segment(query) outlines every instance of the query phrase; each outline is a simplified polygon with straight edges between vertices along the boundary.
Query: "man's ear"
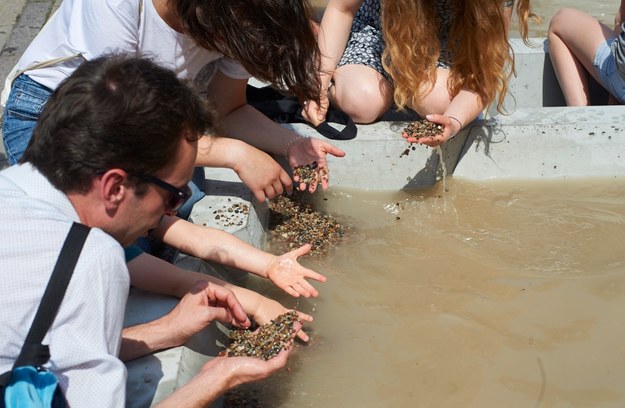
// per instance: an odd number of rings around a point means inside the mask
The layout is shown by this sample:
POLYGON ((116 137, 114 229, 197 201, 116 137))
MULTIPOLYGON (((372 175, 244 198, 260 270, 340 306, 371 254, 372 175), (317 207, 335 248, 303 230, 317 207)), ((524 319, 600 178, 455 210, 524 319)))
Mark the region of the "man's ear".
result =
POLYGON ((129 193, 127 186, 128 182, 128 175, 124 170, 118 169, 108 169, 100 178, 100 184, 99 189, 101 197, 106 206, 107 210, 115 210, 129 193))

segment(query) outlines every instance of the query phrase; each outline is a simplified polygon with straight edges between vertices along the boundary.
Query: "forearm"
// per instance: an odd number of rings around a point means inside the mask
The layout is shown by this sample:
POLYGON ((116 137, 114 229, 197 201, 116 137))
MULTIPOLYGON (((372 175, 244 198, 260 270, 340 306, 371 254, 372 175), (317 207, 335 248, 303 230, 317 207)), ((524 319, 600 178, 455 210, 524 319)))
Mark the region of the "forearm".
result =
POLYGON ((197 272, 184 270, 177 267, 151 255, 143 253, 128 263, 128 267, 132 286, 144 290, 169 296, 181 298, 200 280, 204 280, 214 284, 228 288, 233 292, 247 314, 255 317, 263 304, 271 300, 255 292, 236 286, 214 277, 197 272))
MULTIPOLYGON (((207 87, 207 94, 217 102, 216 107, 220 120, 220 126, 225 132, 226 136, 243 141, 263 151, 272 153, 283 154, 286 146, 289 141, 299 136, 277 124, 255 109, 247 104, 246 94, 247 80, 236 79, 228 77, 219 71, 207 87)), ((213 149, 215 155, 223 155, 230 156, 228 151, 216 146, 213 149)))
POLYGON ((454 129, 458 132, 469 123, 476 119, 479 114, 483 111, 484 107, 479 97, 476 93, 466 89, 463 89, 454 97, 443 114, 443 115, 457 119, 461 124, 461 126, 454 120, 454 129))
POLYGON ((185 340, 172 336, 172 330, 168 327, 166 315, 157 320, 147 323, 129 327, 123 329, 122 334, 122 340, 119 357, 123 361, 129 361, 157 351, 181 345, 185 340))
POLYGON ((206 363, 201 372, 197 375, 189 382, 177 390, 166 399, 156 406, 160 408, 201 408, 208 406, 224 393, 236 384, 233 378, 233 372, 222 364, 223 360, 219 357, 206 363))
POLYGON ((243 141, 263 151, 276 154, 285 155, 287 147, 292 140, 302 138, 302 136, 298 135, 273 121, 251 106, 245 105, 225 116, 222 120, 222 126, 231 136, 243 141))
POLYGON ((321 66, 321 72, 320 76, 323 89, 327 89, 334 71, 345 49, 351 30, 352 21, 362 1, 330 1, 324 12, 318 37, 318 42, 322 57, 321 66))
POLYGON ((167 244, 179 249, 183 252, 201 259, 207 260, 255 274, 267 278, 267 269, 276 256, 261 250, 225 231, 214 228, 197 225, 180 219, 176 217, 168 217, 162 220, 160 227, 153 232, 167 244))
POLYGON ((196 166, 203 167, 228 168, 235 169, 247 156, 250 149, 256 149, 255 147, 239 139, 230 137, 223 137, 203 136, 198 142, 198 150, 196 158, 196 166))

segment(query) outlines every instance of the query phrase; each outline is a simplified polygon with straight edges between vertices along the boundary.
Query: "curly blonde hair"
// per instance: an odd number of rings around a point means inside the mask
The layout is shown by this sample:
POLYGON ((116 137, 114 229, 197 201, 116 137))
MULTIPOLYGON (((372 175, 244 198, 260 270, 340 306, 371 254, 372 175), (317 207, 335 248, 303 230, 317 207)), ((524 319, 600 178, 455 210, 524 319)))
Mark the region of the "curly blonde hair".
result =
MULTIPOLYGON (((476 93, 485 107, 497 100, 497 110, 503 112, 503 103, 510 77, 514 74, 514 54, 509 42, 504 4, 502 0, 453 0, 454 16, 449 33, 447 49, 453 57, 447 85, 450 95, 455 96, 464 86, 476 93)), ((395 104, 401 109, 406 108, 409 103, 420 100, 430 92, 435 82, 437 63, 440 54, 439 33, 440 21, 435 8, 436 0, 383 0, 382 5, 382 24, 386 45, 382 58, 383 66, 393 80, 395 104)), ((529 0, 518 0, 516 8, 520 33, 524 42, 528 45, 528 19, 535 16, 531 11, 529 0)))

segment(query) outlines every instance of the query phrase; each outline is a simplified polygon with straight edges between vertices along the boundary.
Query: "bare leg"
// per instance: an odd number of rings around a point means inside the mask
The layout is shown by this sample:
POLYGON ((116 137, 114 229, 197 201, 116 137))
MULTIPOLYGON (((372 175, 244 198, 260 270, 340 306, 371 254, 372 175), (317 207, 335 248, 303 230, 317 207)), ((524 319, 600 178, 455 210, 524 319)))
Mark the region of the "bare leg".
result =
POLYGON ((613 37, 617 34, 610 28, 600 23, 590 15, 575 9, 560 9, 551 20, 548 35, 550 57, 568 106, 589 106, 588 74, 601 83, 595 71, 593 63, 597 48, 609 38, 613 37))
POLYGON ((365 124, 374 122, 384 113, 389 109, 392 103, 392 89, 389 83, 382 75, 372 68, 363 65, 355 64, 350 64, 339 67, 335 72, 333 77, 335 85, 330 88, 330 95, 331 101, 337 105, 340 109, 346 113, 357 123, 365 124))

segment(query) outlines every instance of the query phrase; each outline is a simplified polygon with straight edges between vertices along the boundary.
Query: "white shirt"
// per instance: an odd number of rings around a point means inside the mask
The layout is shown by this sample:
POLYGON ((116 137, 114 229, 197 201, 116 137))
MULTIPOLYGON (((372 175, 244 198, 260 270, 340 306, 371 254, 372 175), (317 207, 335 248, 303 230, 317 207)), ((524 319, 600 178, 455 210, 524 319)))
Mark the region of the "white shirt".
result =
POLYGON ((111 52, 124 52, 132 55, 149 57, 162 66, 172 69, 181 79, 194 79, 203 66, 212 61, 219 60, 219 69, 227 76, 237 79, 248 79, 250 76, 244 68, 234 61, 226 58, 216 51, 209 51, 198 46, 187 36, 177 32, 167 25, 158 14, 151 0, 64 0, 57 11, 31 44, 20 59, 17 65, 18 69, 24 69, 36 63, 62 57, 69 57, 79 54, 83 56, 50 67, 27 71, 27 75, 37 82, 51 89, 55 89, 62 80, 70 75, 84 59, 89 60, 111 52))
MULTIPOLYGON (((117 357, 121 343, 121 333, 129 287, 129 278, 122 247, 109 235, 98 229, 92 229, 83 248, 59 311, 42 344, 49 344, 51 359, 47 365, 57 376, 70 405, 74 407, 124 407, 126 380, 126 368, 117 357)), ((3 211, 0 232, 0 374, 10 370, 21 348, 72 222, 80 220, 65 194, 56 189, 28 163, 8 168, 0 172, 0 207, 3 211)))

